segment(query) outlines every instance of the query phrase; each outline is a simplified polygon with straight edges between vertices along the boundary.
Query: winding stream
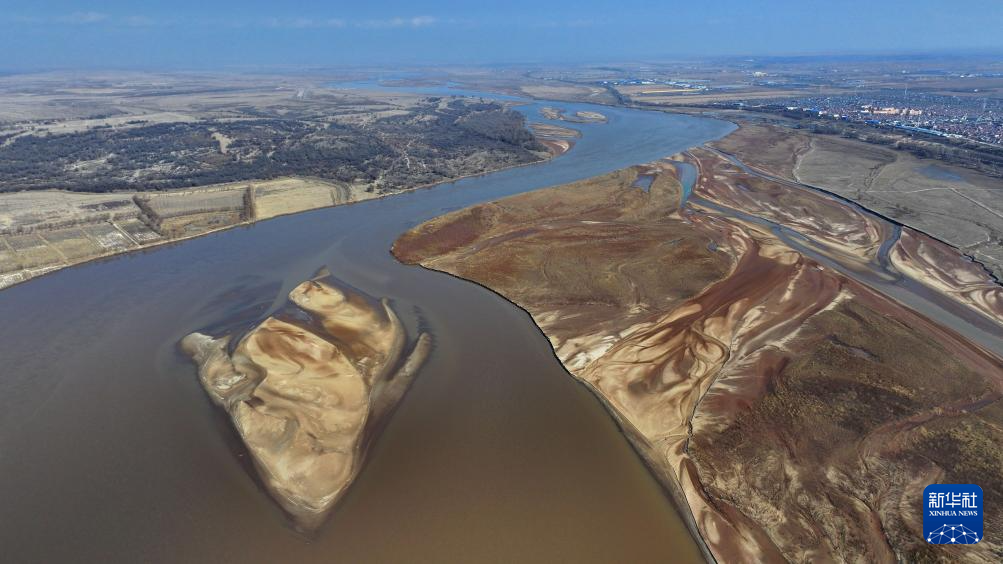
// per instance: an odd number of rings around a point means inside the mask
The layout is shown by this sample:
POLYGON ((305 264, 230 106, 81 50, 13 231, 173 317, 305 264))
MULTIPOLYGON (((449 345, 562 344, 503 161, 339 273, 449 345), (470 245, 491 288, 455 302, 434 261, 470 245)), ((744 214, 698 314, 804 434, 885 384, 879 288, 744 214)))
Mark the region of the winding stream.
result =
POLYGON ((844 263, 836 259, 840 253, 823 242, 807 236, 803 233, 764 218, 741 212, 692 195, 692 188, 696 180, 696 168, 688 163, 677 164, 684 187, 684 199, 722 214, 767 227, 788 246, 826 266, 873 289, 951 329, 995 354, 1003 356, 1003 333, 997 320, 990 318, 911 278, 903 275, 892 265, 888 255, 902 233, 902 225, 854 202, 818 187, 794 182, 753 169, 734 156, 711 148, 706 149, 726 158, 745 173, 797 189, 815 192, 822 197, 835 200, 882 225, 889 234, 881 243, 875 258, 864 268, 852 263, 844 263))
MULTIPOLYGON (((447 211, 541 187, 570 182, 673 154, 731 132, 732 124, 705 118, 561 103, 569 111, 599 111, 609 116, 609 124, 574 124, 585 133, 571 152, 555 160, 377 200, 279 218, 168 246, 67 269, 0 292, 0 499, 4 508, 0 544, 9 561, 275 562, 450 561, 700 561, 699 552, 674 508, 596 399, 565 372, 528 316, 484 288, 443 275, 397 263, 387 251, 400 232, 447 211), (194 366, 175 349, 179 338, 197 329, 220 332, 248 326, 278 308, 290 289, 325 265, 338 278, 371 294, 390 297, 412 333, 420 326, 434 335, 435 350, 373 449, 357 482, 315 538, 304 538, 287 526, 285 517, 255 482, 245 454, 221 412, 212 407, 196 379, 194 366)), ((538 122, 540 103, 518 107, 538 122)))

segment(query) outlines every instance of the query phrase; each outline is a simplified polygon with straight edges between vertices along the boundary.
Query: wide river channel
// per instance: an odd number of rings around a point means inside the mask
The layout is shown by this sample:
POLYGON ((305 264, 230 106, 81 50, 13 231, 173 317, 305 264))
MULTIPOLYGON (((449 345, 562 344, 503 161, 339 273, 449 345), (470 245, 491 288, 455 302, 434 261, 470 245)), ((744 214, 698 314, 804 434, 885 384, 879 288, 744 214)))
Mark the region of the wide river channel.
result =
MULTIPOLYGON (((725 135, 735 127, 726 122, 688 116, 560 103, 568 111, 593 110, 607 114, 610 123, 575 125, 585 133, 571 152, 554 160, 373 201, 288 216, 160 248, 70 268, 0 293, 0 551, 7 562, 361 562, 528 561, 601 562, 701 561, 700 555, 676 510, 598 401, 566 373, 528 315, 484 288, 444 275, 400 264, 387 252, 398 235, 412 226, 453 209, 543 187, 565 183, 663 157, 725 135), (325 265, 341 280, 375 296, 388 296, 413 333, 420 327, 433 335, 436 348, 372 450, 357 481, 320 531, 309 539, 296 532, 249 471, 247 455, 221 412, 210 404, 197 379, 195 367, 175 348, 179 339, 194 330, 226 331, 260 320, 283 303, 289 290, 325 265)), ((534 121, 544 121, 535 102, 518 108, 534 121)))

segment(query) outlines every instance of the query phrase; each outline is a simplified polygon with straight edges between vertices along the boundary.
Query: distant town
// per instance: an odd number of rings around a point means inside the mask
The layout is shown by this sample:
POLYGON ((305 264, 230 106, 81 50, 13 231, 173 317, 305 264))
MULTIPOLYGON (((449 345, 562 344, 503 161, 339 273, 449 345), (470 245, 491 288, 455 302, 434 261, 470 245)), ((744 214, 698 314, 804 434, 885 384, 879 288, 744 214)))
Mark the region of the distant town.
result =
POLYGON ((955 97, 933 94, 903 91, 831 96, 811 96, 721 103, 730 106, 778 106, 790 111, 798 111, 825 118, 859 122, 877 126, 885 126, 945 137, 960 138, 997 145, 1003 144, 1003 101, 996 98, 955 97))
POLYGON ((953 56, 927 57, 918 56, 913 58, 823 57, 805 57, 656 62, 532 72, 533 78, 584 85, 607 92, 618 102, 654 106, 681 106, 736 109, 803 114, 807 117, 837 120, 998 146, 1003 144, 1003 65, 993 56, 964 58, 953 56))

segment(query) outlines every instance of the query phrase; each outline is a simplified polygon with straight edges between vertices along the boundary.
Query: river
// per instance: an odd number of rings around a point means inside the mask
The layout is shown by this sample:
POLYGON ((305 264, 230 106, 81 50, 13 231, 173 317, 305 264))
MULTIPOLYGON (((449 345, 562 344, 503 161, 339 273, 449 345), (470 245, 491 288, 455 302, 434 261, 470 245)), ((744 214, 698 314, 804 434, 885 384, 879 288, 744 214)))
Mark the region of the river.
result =
MULTIPOLYGON (((569 153, 551 161, 376 200, 278 218, 184 242, 70 268, 0 292, 0 542, 7 562, 227 562, 660 561, 697 562, 702 558, 674 507, 595 398, 567 374, 527 315, 486 289, 445 275, 399 264, 387 251, 397 236, 408 228, 450 210, 546 186, 566 183, 663 157, 725 135, 735 126, 712 119, 556 102, 569 111, 598 111, 609 116, 608 124, 574 124, 585 133, 569 153), (222 413, 211 405, 196 378, 195 368, 175 347, 180 338, 195 330, 227 331, 261 320, 281 304, 289 290, 325 265, 341 280, 376 296, 388 296, 413 334, 419 326, 433 335, 436 348, 370 453, 364 470, 322 529, 309 539, 296 532, 249 472, 248 458, 222 413)), ((518 107, 538 122, 541 103, 518 107)))

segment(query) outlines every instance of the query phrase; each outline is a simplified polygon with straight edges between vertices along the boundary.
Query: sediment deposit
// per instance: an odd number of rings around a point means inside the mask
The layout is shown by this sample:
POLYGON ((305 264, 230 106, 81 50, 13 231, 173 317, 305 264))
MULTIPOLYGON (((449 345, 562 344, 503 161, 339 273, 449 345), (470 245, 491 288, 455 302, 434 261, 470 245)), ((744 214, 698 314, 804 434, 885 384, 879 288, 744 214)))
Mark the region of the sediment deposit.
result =
POLYGON ((890 251, 890 258, 895 268, 926 285, 946 294, 991 318, 1003 319, 1003 288, 981 264, 972 261, 952 247, 925 234, 906 228, 890 251))
MULTIPOLYGON (((712 151, 696 151, 681 158, 698 167, 698 182, 687 199, 670 160, 624 170, 601 177, 460 210, 425 223, 400 237, 393 251, 398 258, 485 284, 527 310, 550 340, 564 367, 599 396, 655 473, 685 509, 693 529, 713 557, 722 562, 823 560, 884 562, 941 559, 996 560, 1002 545, 989 539, 963 550, 924 543, 919 499, 926 483, 981 483, 988 507, 1003 502, 1003 364, 997 356, 852 277, 865 269, 890 279, 885 253, 897 231, 858 208, 822 194, 754 175, 712 151), (835 270, 808 256, 818 254, 841 266, 835 270)), ((994 289, 964 279, 964 265, 920 249, 904 237, 895 264, 914 264, 916 274, 940 265, 941 289, 960 287, 958 307, 995 308, 994 289)), ((1003 512, 989 511, 986 525, 1003 525, 1003 512)))
POLYGON ((184 338, 180 346, 199 365, 199 378, 213 402, 226 410, 252 458, 262 483, 300 528, 314 530, 346 490, 361 467, 366 444, 383 419, 399 401, 430 349, 430 337, 422 333, 410 347, 404 327, 386 300, 378 301, 338 285, 329 275, 321 275, 292 289, 286 307, 257 325, 231 347, 232 335, 214 337, 196 332, 184 338))
POLYGON ((1000 278, 1003 274, 1003 221, 997 201, 1003 182, 999 177, 956 165, 947 160, 918 158, 906 151, 845 138, 834 135, 811 134, 805 130, 743 122, 739 130, 711 145, 737 157, 754 169, 785 179, 820 187, 845 197, 919 231, 929 234, 962 250, 1000 278))
POLYGON ((548 119, 565 121, 576 123, 604 123, 609 120, 604 114, 593 111, 577 111, 569 116, 564 108, 560 108, 547 106, 541 109, 541 114, 548 119))
POLYGON ((554 156, 558 156, 563 154, 570 150, 575 144, 575 140, 581 137, 581 132, 577 130, 550 124, 540 123, 531 123, 530 126, 536 137, 548 150, 554 156))

